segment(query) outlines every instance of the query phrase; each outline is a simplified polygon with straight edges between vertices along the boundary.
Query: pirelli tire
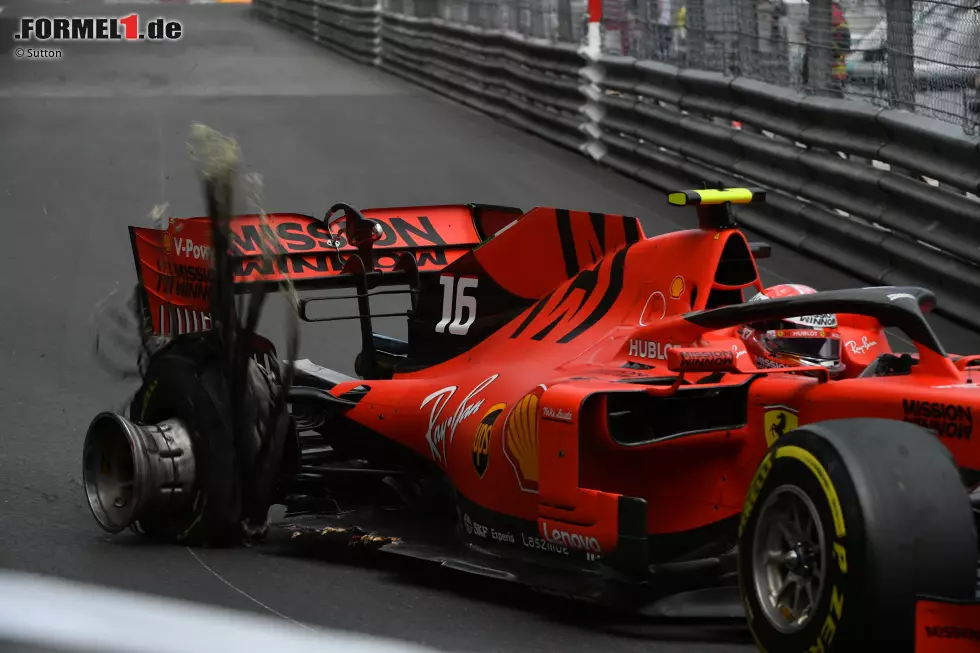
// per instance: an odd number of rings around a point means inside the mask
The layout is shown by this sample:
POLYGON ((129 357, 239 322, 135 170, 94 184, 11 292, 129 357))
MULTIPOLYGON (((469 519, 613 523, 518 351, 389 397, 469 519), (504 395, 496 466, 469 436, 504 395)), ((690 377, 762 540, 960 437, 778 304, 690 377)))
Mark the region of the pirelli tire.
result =
POLYGON ((776 440, 762 461, 749 488, 739 526, 739 582, 748 624, 759 648, 767 653, 836 652, 864 650, 913 651, 916 596, 927 595, 966 600, 974 599, 977 562, 977 534, 967 493, 948 451, 935 436, 914 424, 880 419, 851 419, 822 422, 802 427, 776 440), (806 619, 797 597, 814 594, 806 619), (814 527, 806 529, 806 518, 795 513, 811 512, 814 527), (784 583, 783 601, 772 599, 784 583))
MULTIPOLYGON (((224 547, 236 545, 257 534, 246 527, 248 489, 242 457, 242 443, 236 443, 232 428, 229 381, 224 371, 223 350, 215 344, 213 332, 181 335, 154 355, 149 364, 142 385, 130 404, 130 420, 138 424, 154 424, 167 419, 179 419, 190 432, 197 472, 192 501, 178 514, 143 516, 136 525, 137 530, 153 538, 193 545, 224 547)), ((266 415, 278 398, 270 375, 250 360, 247 409, 253 414, 244 423, 253 424, 266 415)), ((252 452, 258 449, 260 434, 253 432, 241 435, 252 443, 252 452)))

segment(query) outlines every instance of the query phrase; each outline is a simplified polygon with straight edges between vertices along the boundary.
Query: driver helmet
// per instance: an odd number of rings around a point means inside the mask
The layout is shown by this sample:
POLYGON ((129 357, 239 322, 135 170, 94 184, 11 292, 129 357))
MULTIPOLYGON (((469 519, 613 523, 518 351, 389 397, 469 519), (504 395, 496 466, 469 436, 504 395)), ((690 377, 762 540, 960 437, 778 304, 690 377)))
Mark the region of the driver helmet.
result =
MULTIPOLYGON (((832 373, 840 372, 843 368, 841 361, 841 342, 836 314, 825 314, 795 317, 748 324, 740 328, 739 335, 758 367, 773 368, 807 366, 822 366, 832 373)), ((796 284, 783 284, 766 288, 747 301, 751 302, 816 293, 812 287, 796 284)))

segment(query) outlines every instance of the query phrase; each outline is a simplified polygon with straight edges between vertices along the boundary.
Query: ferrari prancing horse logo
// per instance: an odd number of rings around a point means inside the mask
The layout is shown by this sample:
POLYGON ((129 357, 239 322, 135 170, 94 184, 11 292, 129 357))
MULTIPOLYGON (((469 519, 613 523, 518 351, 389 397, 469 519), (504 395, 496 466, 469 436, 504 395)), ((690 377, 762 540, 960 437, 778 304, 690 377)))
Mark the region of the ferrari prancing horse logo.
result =
POLYGON ((798 417, 795 409, 786 406, 765 406, 764 427, 767 446, 772 446, 773 443, 788 432, 797 428, 799 424, 798 417))

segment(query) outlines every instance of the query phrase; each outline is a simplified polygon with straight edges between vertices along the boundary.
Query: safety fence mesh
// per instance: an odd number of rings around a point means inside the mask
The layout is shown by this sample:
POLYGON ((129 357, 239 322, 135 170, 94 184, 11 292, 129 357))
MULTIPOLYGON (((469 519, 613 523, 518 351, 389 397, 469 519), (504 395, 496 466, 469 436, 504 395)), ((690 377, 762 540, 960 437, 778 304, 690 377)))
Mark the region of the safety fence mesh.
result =
MULTIPOLYGON (((451 22, 471 25, 488 29, 499 29, 558 42, 581 42, 585 36, 587 20, 586 0, 382 0, 384 8, 389 11, 420 17, 437 17, 451 22)), ((344 0, 348 2, 356 2, 360 0, 344 0)))
MULTIPOLYGON (((980 122, 980 0, 603 0, 602 52, 668 63, 683 67, 743 76, 815 94, 858 99, 884 107, 905 109, 961 126, 972 134, 980 122)), ((586 36, 588 17, 587 0, 380 0, 386 10, 421 17, 438 17, 448 21, 491 29, 501 29, 558 42, 582 43, 586 36)), ((343 0, 358 4, 374 0, 343 0)))
POLYGON ((980 118, 977 90, 980 71, 980 3, 975 0, 809 0, 636 0, 605 0, 603 51, 752 78, 813 93, 866 100, 880 106, 911 110, 948 122, 961 124, 971 132, 980 118))

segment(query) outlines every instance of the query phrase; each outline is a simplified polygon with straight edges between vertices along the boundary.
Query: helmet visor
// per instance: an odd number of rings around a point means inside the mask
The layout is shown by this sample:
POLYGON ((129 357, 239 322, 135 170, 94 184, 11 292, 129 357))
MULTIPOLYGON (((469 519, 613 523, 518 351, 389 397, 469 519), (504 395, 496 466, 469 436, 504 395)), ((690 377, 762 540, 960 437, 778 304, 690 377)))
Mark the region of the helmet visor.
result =
POLYGON ((822 360, 840 360, 840 338, 815 337, 811 336, 802 337, 798 336, 788 336, 784 333, 781 337, 772 332, 773 337, 770 341, 771 347, 782 353, 802 358, 822 360))

